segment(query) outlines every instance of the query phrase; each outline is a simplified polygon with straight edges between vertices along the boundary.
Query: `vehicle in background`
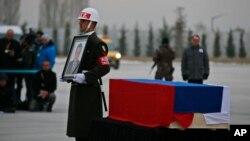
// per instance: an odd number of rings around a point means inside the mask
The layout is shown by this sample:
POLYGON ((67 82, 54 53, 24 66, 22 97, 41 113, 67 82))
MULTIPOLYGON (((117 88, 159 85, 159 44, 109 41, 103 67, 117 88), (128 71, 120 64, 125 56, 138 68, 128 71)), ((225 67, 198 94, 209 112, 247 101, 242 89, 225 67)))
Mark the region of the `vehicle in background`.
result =
POLYGON ((0 25, 0 38, 2 38, 6 36, 6 33, 8 29, 12 29, 14 32, 15 33, 14 38, 15 39, 18 41, 20 41, 20 37, 23 35, 23 31, 21 30, 20 26, 14 25, 0 25))
POLYGON ((108 55, 107 54, 109 60, 110 66, 114 68, 115 69, 119 69, 120 63, 120 61, 121 57, 122 57, 120 52, 115 49, 114 44, 112 42, 111 38, 110 38, 106 35, 99 35, 99 36, 102 40, 103 41, 107 44, 109 50, 108 55))

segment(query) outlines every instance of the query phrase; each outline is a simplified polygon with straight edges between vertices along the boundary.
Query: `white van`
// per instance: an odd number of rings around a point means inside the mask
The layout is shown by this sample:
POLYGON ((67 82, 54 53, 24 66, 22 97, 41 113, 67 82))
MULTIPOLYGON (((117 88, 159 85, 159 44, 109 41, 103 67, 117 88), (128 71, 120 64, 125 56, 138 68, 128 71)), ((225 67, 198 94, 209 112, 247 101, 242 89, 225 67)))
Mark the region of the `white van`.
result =
POLYGON ((23 33, 20 27, 21 26, 13 25, 0 25, 0 38, 2 38, 6 36, 6 33, 8 29, 12 29, 13 30, 15 34, 14 38, 19 41, 20 41, 20 37, 24 34, 23 33))

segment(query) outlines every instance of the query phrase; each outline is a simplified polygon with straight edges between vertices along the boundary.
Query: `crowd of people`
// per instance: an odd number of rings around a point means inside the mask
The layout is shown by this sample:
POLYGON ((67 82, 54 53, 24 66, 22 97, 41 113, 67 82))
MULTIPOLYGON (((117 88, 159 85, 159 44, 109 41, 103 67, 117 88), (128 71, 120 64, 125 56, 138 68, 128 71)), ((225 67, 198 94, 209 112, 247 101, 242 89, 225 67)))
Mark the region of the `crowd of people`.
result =
MULTIPOLYGON (((31 28, 28 34, 21 36, 20 41, 14 39, 14 31, 10 29, 6 32, 6 36, 0 39, 0 70, 6 70, 0 72, 0 111, 9 112, 15 112, 15 110, 24 110, 39 111, 43 110, 52 111, 53 104, 55 101, 56 79, 56 75, 52 70, 55 64, 56 50, 56 46, 49 37, 41 31, 34 32, 31 28), (24 100, 21 100, 21 94, 23 86, 23 81, 25 82, 26 92, 24 100), (33 73, 29 70, 37 70, 37 72, 33 73), (19 72, 19 70, 24 70, 26 71, 19 72), (11 72, 7 70, 15 70, 11 72)), ((183 80, 192 83, 203 83, 203 80, 207 79, 209 75, 209 62, 206 50, 201 47, 199 43, 201 38, 197 35, 193 35, 190 47, 186 48, 183 53, 181 64, 181 69, 183 80)), ((163 38, 161 46, 156 50, 153 56, 153 60, 156 64, 157 68, 155 75, 155 79, 164 79, 172 82, 174 69, 172 63, 175 58, 175 54, 169 45, 169 42, 168 38, 163 38)))
POLYGON ((56 74, 52 70, 55 63, 56 53, 56 46, 50 37, 41 31, 34 32, 31 28, 28 33, 21 36, 20 40, 17 40, 14 38, 15 34, 12 29, 7 29, 6 36, 0 39, 0 102, 0 111, 6 112, 13 113, 17 110, 23 110, 40 111, 45 110, 51 113, 53 104, 55 101, 55 95, 54 93, 56 89, 56 74), (22 100, 22 95, 23 81, 25 82, 26 90, 25 99, 22 100))
MULTIPOLYGON (((50 38, 41 31, 35 32, 31 30, 28 34, 22 36, 19 42, 13 38, 15 33, 12 29, 9 29, 4 38, 0 39, 0 70, 5 70, 0 73, 0 111, 9 112, 13 112, 17 109, 35 111, 46 111, 51 112, 56 99, 55 92, 57 86, 56 75, 53 69, 55 63, 56 51, 56 46, 50 38), (25 100, 21 101, 22 82, 23 78, 25 80, 26 90, 25 100), (34 74, 31 70, 37 70, 34 74), (21 72, 19 70, 26 70, 21 72)), ((99 21, 99 16, 97 11, 93 8, 85 8, 80 13, 78 18, 80 35, 89 36, 85 48, 86 52, 83 53, 84 59, 78 60, 79 55, 83 46, 79 44, 75 52, 75 57, 72 62, 67 73, 73 74, 73 78, 70 82, 62 78, 62 82, 66 82, 71 83, 67 129, 67 136, 73 137, 78 141, 84 141, 88 139, 90 129, 92 120, 96 118, 101 118, 103 114, 102 107, 102 90, 101 88, 102 82, 101 78, 110 72, 109 60, 107 56, 108 52, 108 46, 96 35, 95 30, 96 26, 99 21)), ((200 38, 197 34, 192 37, 192 44, 184 50, 181 65, 183 80, 193 83, 203 83, 203 80, 207 79, 209 75, 209 62, 206 50, 199 45, 200 38)), ((155 79, 164 79, 168 81, 173 81, 174 68, 172 63, 175 57, 175 52, 170 48, 168 38, 164 38, 160 47, 154 53, 153 60, 157 66, 157 70, 155 75, 155 79)))

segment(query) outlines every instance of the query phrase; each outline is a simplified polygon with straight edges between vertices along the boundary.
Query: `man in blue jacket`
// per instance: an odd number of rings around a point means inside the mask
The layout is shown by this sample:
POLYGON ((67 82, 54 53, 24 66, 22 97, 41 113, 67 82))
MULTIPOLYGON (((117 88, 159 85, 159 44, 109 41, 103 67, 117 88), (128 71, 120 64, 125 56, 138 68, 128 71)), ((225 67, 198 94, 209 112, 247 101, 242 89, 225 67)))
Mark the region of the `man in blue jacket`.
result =
POLYGON ((36 60, 35 65, 35 69, 41 70, 42 68, 42 64, 43 62, 48 60, 49 61, 51 65, 51 68, 52 70, 55 63, 56 53, 56 46, 49 37, 48 35, 44 34, 42 37, 42 45, 38 51, 36 60))

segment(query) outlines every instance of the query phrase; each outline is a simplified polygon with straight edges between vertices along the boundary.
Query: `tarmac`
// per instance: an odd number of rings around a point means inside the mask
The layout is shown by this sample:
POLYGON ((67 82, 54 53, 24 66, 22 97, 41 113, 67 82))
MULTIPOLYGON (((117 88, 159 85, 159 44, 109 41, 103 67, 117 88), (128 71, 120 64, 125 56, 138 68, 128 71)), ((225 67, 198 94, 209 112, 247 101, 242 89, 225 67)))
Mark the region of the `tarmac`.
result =
MULTIPOLYGON (((18 111, 16 113, 12 114, 0 112, 0 141, 71 141, 75 140, 66 136, 67 116, 69 98, 70 84, 61 82, 59 80, 60 75, 64 67, 65 59, 57 59, 56 64, 54 70, 57 74, 58 79, 58 87, 56 91, 57 99, 52 112, 51 113, 45 112, 40 112, 18 111)), ((250 64, 244 64, 226 63, 228 64, 210 62, 210 75, 208 80, 203 83, 210 83, 218 85, 226 85, 230 87, 231 93, 231 124, 250 124, 250 71, 250 64)), ((149 74, 150 69, 153 62, 149 62, 129 61, 122 60, 120 68, 117 70, 111 69, 111 72, 103 78, 104 85, 104 89, 106 97, 108 104, 109 83, 109 79, 114 78, 120 78, 124 79, 129 78, 140 78, 153 79, 154 77, 155 69, 149 74)), ((182 81, 180 69, 180 62, 174 62, 175 71, 174 74, 174 81, 182 81)), ((24 97, 25 89, 24 87, 23 91, 22 100, 24 97)), ((106 111, 104 115, 105 118, 108 114, 106 111)))

